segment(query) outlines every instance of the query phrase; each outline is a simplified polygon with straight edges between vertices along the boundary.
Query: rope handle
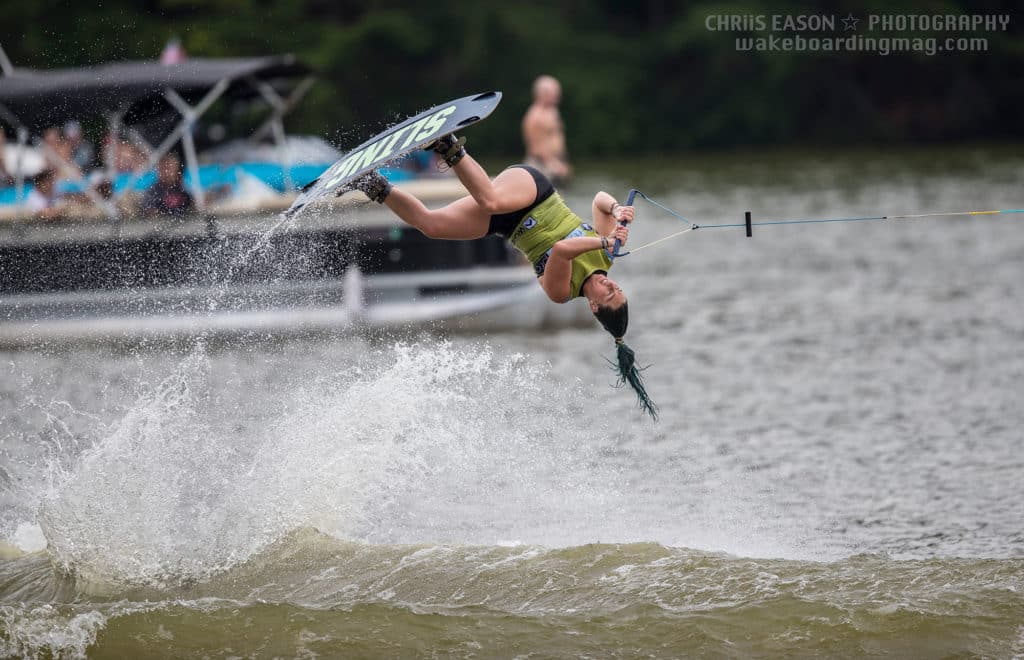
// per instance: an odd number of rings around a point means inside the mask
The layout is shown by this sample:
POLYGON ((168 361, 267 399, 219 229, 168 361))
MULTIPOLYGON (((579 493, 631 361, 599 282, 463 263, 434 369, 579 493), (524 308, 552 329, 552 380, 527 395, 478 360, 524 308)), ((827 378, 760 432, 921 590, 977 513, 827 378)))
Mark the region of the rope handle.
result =
MULTIPOLYGON (((621 244, 620 240, 616 238, 613 249, 609 255, 612 260, 618 257, 628 255, 629 251, 624 253, 620 252, 621 244)), ((632 206, 636 195, 640 192, 636 189, 630 189, 627 196, 625 206, 632 206)), ((619 221, 619 226, 626 226, 627 222, 624 220, 619 221)))

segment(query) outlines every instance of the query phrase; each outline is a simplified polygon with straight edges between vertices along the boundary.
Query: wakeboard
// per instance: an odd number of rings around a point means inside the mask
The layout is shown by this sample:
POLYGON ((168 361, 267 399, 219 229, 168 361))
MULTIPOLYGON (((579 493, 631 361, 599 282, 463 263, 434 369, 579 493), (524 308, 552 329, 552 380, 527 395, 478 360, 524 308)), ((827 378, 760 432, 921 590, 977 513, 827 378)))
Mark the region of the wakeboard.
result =
POLYGON ((342 194, 350 189, 346 186, 360 176, 417 150, 426 148, 442 136, 463 129, 488 117, 499 103, 502 96, 500 92, 492 91, 456 99, 426 110, 375 136, 344 155, 314 181, 304 187, 291 206, 284 214, 288 217, 296 216, 304 209, 321 200, 342 194))

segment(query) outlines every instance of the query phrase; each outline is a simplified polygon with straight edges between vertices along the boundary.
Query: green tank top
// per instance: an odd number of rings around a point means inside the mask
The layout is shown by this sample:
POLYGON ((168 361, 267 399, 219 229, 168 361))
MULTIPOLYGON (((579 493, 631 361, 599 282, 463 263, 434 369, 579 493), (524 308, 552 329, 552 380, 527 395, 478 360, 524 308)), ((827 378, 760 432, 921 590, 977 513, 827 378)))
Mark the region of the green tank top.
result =
MULTIPOLYGON (((569 209, 557 193, 553 194, 525 214, 509 237, 510 242, 525 255, 533 265, 538 277, 542 275, 554 244, 562 239, 583 236, 599 237, 597 232, 569 209)), ((579 255, 573 259, 570 284, 570 299, 579 296, 582 285, 588 277, 598 271, 607 272, 613 262, 605 250, 597 249, 579 255)))

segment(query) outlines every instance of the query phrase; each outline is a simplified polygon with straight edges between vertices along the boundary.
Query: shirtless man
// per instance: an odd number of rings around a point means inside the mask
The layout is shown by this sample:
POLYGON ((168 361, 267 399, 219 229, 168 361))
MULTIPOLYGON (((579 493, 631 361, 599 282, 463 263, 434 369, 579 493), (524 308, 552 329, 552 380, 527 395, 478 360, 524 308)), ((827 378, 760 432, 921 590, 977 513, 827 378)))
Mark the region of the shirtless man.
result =
POLYGON ((535 80, 533 87, 533 102, 523 119, 522 126, 523 137, 526 148, 526 163, 535 167, 545 174, 556 186, 565 183, 570 177, 572 172, 567 159, 564 130, 558 107, 561 95, 560 85, 556 79, 547 75, 542 75, 535 80))

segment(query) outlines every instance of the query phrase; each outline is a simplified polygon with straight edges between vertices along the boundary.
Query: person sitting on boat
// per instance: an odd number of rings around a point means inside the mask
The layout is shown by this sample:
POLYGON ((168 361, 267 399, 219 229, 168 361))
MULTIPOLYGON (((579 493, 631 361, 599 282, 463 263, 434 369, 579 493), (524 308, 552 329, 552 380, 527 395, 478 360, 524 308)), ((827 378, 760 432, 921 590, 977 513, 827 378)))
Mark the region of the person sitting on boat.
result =
POLYGON ((26 206, 35 218, 48 219, 56 218, 63 215, 65 209, 56 190, 57 172, 51 168, 46 168, 32 179, 33 187, 26 197, 26 206))
POLYGON ((41 145, 48 165, 48 169, 54 169, 60 179, 67 179, 74 180, 80 178, 82 173, 72 159, 72 147, 59 128, 54 126, 47 128, 44 132, 41 145))
POLYGON ((193 198, 184 185, 180 160, 173 152, 167 154, 159 161, 157 169, 158 179, 156 183, 146 191, 142 203, 143 214, 150 215, 181 216, 191 212, 194 208, 193 198))
POLYGON ((621 287, 606 274, 613 263, 610 252, 615 241, 626 242, 634 215, 633 207, 620 205, 613 196, 603 191, 596 194, 592 203, 592 225, 569 210, 547 176, 531 165, 514 165, 504 170, 492 181, 479 163, 465 152, 463 140, 449 134, 431 146, 452 169, 470 194, 440 209, 430 210, 418 199, 409 193, 396 189, 376 170, 355 180, 350 187, 360 190, 372 200, 385 205, 405 222, 432 238, 459 240, 477 239, 489 234, 502 235, 521 251, 534 266, 540 286, 552 301, 563 304, 576 297, 585 297, 594 316, 614 338, 617 350, 617 371, 624 382, 628 382, 637 393, 641 407, 656 418, 656 409, 645 391, 633 351, 624 343, 628 320, 628 303, 621 287))
POLYGON ((86 172, 93 168, 95 152, 92 143, 83 137, 81 124, 76 120, 70 120, 66 122, 63 130, 64 138, 67 143, 71 162, 78 167, 81 172, 86 172))
POLYGON ((0 189, 14 184, 14 178, 9 172, 5 163, 6 141, 6 135, 2 129, 0 129, 0 189))

